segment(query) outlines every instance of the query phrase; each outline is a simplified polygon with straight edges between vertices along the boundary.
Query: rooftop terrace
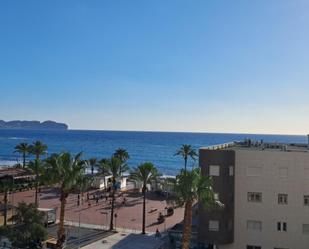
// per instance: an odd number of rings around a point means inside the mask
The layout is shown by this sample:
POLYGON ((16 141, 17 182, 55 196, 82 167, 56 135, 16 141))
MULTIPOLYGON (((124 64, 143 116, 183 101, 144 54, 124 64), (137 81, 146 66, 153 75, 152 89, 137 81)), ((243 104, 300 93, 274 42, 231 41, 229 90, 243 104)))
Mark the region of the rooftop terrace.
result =
POLYGON ((236 149, 256 150, 278 151, 297 152, 309 152, 309 144, 301 143, 289 143, 267 142, 262 141, 264 140, 254 141, 250 139, 246 139, 242 141, 236 141, 222 144, 209 146, 200 148, 200 149, 205 150, 226 150, 231 149, 238 150, 236 149))

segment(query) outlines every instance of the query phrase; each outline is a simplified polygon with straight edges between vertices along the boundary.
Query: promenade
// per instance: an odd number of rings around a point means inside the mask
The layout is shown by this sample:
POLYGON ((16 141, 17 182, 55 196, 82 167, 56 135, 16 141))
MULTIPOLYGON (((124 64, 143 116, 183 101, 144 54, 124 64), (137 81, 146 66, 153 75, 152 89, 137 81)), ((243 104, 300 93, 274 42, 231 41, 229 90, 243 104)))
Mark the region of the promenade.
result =
MULTIPOLYGON (((65 219, 68 225, 72 224, 76 225, 80 223, 95 226, 99 229, 109 228, 110 218, 110 199, 100 198, 98 202, 92 199, 87 201, 85 193, 84 196, 84 201, 80 201, 80 205, 78 205, 78 199, 77 194, 70 194, 67 200, 65 219)), ((142 224, 142 197, 140 193, 130 191, 116 198, 114 225, 118 230, 134 233, 140 233, 142 224), (123 202, 125 197, 125 203, 123 202)), ((147 193, 146 210, 146 232, 155 232, 157 228, 162 233, 183 219, 183 209, 181 208, 175 209, 174 214, 171 216, 166 218, 164 223, 160 224, 157 224, 157 219, 160 212, 164 214, 168 205, 163 197, 159 197, 153 193, 147 193)), ((41 190, 40 196, 39 207, 44 208, 57 208, 57 217, 59 220, 59 213, 60 207, 59 194, 55 188, 45 188, 41 190)), ((9 196, 9 202, 16 206, 18 202, 25 201, 26 203, 30 203, 34 201, 34 190, 28 190, 30 191, 18 192, 9 196)), ((93 190, 89 194, 90 198, 92 198, 93 190)))

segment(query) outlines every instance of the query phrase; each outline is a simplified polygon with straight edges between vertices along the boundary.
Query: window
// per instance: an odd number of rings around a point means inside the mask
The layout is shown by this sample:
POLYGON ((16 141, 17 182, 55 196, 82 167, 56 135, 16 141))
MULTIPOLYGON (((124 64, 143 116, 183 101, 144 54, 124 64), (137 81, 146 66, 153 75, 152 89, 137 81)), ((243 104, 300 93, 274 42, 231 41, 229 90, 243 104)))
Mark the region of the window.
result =
POLYGON ((288 204, 288 195, 286 194, 278 194, 278 204, 286 204, 284 205, 288 204))
POLYGON ((309 195, 305 195, 304 198, 304 204, 305 206, 309 206, 309 195))
POLYGON ((215 220, 209 220, 209 231, 219 231, 219 221, 215 220))
POLYGON ((230 165, 232 166, 229 166, 229 176, 233 176, 234 174, 234 166, 230 165))
POLYGON ((247 229, 250 230, 254 230, 261 231, 262 229, 262 223, 261 221, 249 220, 247 222, 247 229))
POLYGON ((209 175, 212 176, 220 176, 220 166, 218 165, 210 165, 209 170, 209 175))
POLYGON ((309 224, 303 224, 302 226, 303 234, 307 234, 308 236, 309 232, 309 224))
POLYGON ((262 202, 262 193, 258 192, 248 192, 248 196, 247 197, 249 202, 262 202))
POLYGON ((261 246, 258 246, 248 245, 247 244, 246 249, 261 249, 261 246))
POLYGON ((277 222, 277 231, 287 231, 287 223, 285 222, 277 222))

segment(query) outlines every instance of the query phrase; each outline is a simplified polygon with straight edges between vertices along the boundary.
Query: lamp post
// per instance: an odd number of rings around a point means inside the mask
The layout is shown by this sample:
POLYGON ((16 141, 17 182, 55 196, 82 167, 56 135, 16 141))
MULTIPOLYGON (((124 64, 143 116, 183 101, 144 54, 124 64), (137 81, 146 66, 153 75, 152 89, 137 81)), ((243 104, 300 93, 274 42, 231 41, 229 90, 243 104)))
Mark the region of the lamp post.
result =
POLYGON ((117 214, 116 212, 114 216, 115 218, 115 231, 117 229, 117 225, 116 224, 118 223, 116 223, 118 215, 117 214))

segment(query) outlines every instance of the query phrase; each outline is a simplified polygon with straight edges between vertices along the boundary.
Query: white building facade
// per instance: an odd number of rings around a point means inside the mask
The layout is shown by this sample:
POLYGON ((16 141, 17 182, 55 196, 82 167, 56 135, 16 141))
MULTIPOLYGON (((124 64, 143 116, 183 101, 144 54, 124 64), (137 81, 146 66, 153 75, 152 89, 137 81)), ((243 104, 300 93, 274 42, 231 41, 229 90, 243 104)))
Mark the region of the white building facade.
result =
POLYGON ((205 174, 213 177, 214 189, 222 202, 226 201, 228 210, 214 211, 202 210, 199 233, 204 243, 215 244, 221 249, 309 249, 309 151, 305 145, 288 145, 268 144, 267 146, 263 143, 257 144, 239 143, 223 149, 215 150, 207 148, 200 150, 200 165, 205 174), (225 237, 229 239, 222 240, 225 237))

